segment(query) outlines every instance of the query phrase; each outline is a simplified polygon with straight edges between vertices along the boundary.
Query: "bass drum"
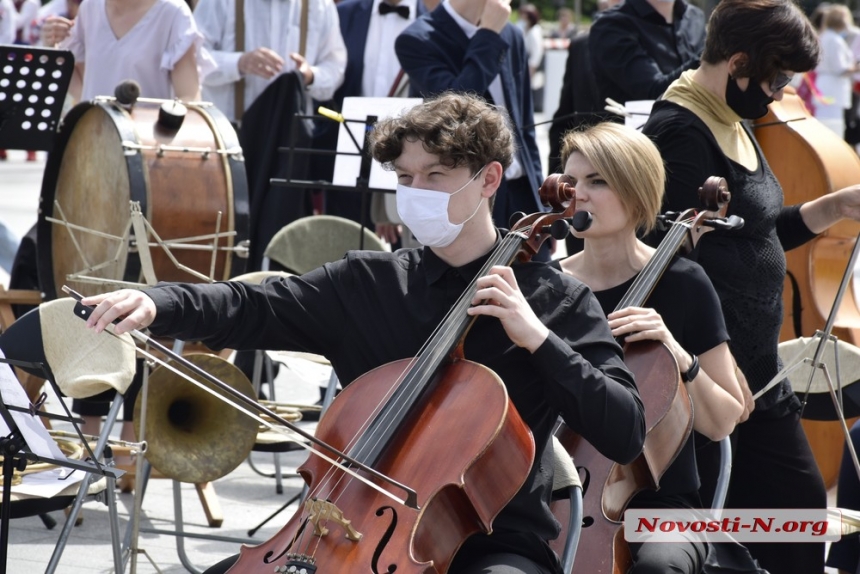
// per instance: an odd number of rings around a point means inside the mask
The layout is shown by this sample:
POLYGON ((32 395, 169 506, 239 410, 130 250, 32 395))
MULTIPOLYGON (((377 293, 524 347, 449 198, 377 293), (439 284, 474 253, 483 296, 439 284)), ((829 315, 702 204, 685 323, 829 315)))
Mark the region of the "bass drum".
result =
POLYGON ((233 248, 247 244, 249 232, 249 206, 244 161, 236 132, 222 113, 208 104, 187 104, 187 113, 179 130, 166 129, 158 123, 161 100, 138 101, 130 112, 105 97, 75 106, 62 121, 53 151, 49 154, 41 191, 37 233, 39 283, 46 299, 56 299, 64 283, 87 296, 123 287, 123 282, 144 283, 142 262, 131 225, 131 202, 139 202, 142 215, 163 242, 183 240, 199 248, 170 247, 176 264, 148 232, 152 267, 157 281, 204 281, 201 277, 180 268, 180 264, 215 280, 224 280, 244 272, 247 252, 233 248), (215 231, 236 233, 217 240, 217 256, 212 257, 215 231), (68 224, 51 222, 48 217, 68 224))

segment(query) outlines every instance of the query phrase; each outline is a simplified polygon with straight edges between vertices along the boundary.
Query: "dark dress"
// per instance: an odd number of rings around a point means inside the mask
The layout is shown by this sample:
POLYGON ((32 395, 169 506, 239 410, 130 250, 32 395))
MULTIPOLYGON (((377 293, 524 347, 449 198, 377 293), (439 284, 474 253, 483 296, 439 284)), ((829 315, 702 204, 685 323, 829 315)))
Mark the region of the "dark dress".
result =
MULTIPOLYGON (((786 269, 785 252, 815 237, 802 221, 798 206, 784 207, 782 190, 753 137, 759 168, 753 172, 726 157, 707 126, 692 112, 670 101, 657 101, 643 130, 657 145, 666 164, 668 179, 664 209, 677 211, 700 206, 695 192, 710 175, 724 177, 733 196, 727 212, 745 218, 743 229, 727 232, 716 230, 704 236, 690 256, 703 267, 718 293, 731 341, 730 347, 754 394, 764 387, 782 367, 776 348, 783 317, 782 292, 786 269)), ((736 428, 732 475, 726 504, 727 508, 825 508, 826 491, 799 420, 799 402, 786 379, 759 398, 750 419, 736 428)), ((746 545, 754 557, 772 574, 822 571, 824 566, 824 544, 759 543, 746 545)), ((703 481, 717 473, 702 470, 718 463, 716 448, 710 456, 699 451, 699 466, 703 481)), ((702 495, 707 506, 714 485, 703 484, 702 495)))

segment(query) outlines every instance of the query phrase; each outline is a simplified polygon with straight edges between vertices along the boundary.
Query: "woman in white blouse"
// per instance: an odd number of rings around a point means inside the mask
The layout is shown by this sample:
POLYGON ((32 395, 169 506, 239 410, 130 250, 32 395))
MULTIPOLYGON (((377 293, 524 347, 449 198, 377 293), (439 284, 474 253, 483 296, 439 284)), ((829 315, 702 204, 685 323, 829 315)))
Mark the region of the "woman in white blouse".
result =
POLYGON ((113 95, 115 87, 124 80, 133 79, 141 85, 141 96, 168 99, 175 97, 186 101, 199 100, 201 77, 215 65, 202 48, 203 38, 198 30, 188 5, 182 0, 84 0, 73 23, 60 18, 51 18, 44 34, 47 44, 62 42, 61 46, 72 51, 76 60, 76 74, 69 91, 77 101, 90 99, 99 95, 113 95))

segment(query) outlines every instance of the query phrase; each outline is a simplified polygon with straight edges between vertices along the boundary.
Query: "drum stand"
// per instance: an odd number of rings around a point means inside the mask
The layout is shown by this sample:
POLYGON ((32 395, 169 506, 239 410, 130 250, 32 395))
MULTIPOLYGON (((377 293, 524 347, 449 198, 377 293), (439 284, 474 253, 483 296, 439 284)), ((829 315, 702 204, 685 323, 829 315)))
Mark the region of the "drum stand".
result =
MULTIPOLYGON (((781 382, 787 375, 803 365, 810 365, 810 369, 807 387, 807 395, 811 386, 817 370, 822 372, 826 380, 833 404, 845 438, 846 444, 852 459, 855 471, 860 479, 860 463, 848 429, 844 413, 842 395, 842 385, 839 367, 837 337, 831 333, 846 290, 849 284, 860 250, 860 234, 855 240, 851 256, 845 270, 835 299, 829 314, 823 331, 816 331, 802 351, 798 353, 791 363, 786 365, 764 388, 754 395, 752 399, 757 399, 777 384, 781 382), (835 387, 827 366, 822 360, 827 341, 832 341, 835 361, 836 381, 835 387), (813 358, 807 357, 805 351, 815 343, 818 343, 813 358)), ((806 395, 804 395, 802 405, 806 406, 806 395)))
POLYGON ((74 57, 70 51, 19 45, 2 45, 0 49, 0 134, 0 149, 51 150, 68 88, 74 71, 74 57))

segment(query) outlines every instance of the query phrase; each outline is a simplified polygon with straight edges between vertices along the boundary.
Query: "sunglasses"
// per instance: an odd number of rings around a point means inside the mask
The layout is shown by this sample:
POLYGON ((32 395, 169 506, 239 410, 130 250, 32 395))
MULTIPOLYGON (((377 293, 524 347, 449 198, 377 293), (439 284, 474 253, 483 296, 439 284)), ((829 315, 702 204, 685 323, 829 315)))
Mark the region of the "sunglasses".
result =
POLYGON ((769 86, 770 91, 774 94, 784 88, 792 81, 793 77, 787 75, 783 73, 779 73, 770 83, 769 86))

